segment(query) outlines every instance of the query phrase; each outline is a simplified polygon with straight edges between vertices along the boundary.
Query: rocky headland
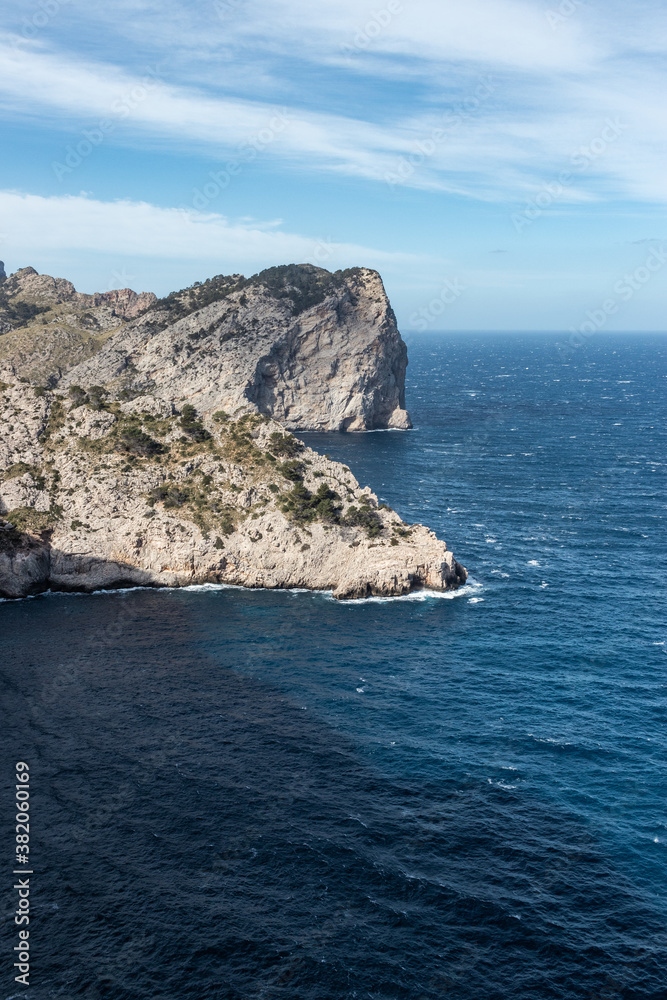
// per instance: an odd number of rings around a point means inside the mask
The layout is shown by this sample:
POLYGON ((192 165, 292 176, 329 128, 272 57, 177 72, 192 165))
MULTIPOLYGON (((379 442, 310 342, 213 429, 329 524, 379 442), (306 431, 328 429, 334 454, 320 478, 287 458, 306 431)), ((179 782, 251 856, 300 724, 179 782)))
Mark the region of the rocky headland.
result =
POLYGON ((220 276, 163 298, 126 289, 91 295, 78 294, 71 283, 24 268, 0 282, 0 596, 19 597, 49 589, 85 591, 131 585, 176 586, 208 582, 258 587, 331 590, 339 598, 405 594, 416 588, 451 589, 465 583, 466 571, 427 527, 407 524, 355 478, 349 469, 306 447, 292 432, 411 427, 403 396, 407 353, 378 273, 361 267, 333 274, 309 265, 289 265, 252 276, 220 276))

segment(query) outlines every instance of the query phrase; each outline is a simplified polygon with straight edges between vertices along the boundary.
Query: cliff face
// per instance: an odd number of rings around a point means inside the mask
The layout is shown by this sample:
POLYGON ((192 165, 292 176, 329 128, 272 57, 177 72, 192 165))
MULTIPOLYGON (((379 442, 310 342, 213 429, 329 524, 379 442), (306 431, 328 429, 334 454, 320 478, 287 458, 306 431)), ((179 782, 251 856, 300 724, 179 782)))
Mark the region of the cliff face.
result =
POLYGON ((316 454, 268 418, 249 413, 234 421, 221 413, 203 421, 184 404, 179 414, 155 396, 125 403, 105 402, 100 392, 59 394, 8 381, 0 383, 0 419, 5 430, 0 447, 0 595, 15 598, 47 589, 86 590, 137 584, 172 586, 211 582, 257 587, 296 587, 330 590, 339 598, 402 594, 416 588, 449 589, 464 583, 466 573, 435 535, 422 525, 408 525, 355 480, 349 469, 316 454))
POLYGON ((333 591, 336 598, 404 594, 415 588, 450 589, 463 584, 467 574, 440 540, 424 526, 406 524, 345 468, 305 447, 285 429, 348 430, 411 426, 402 398, 407 355, 379 275, 363 267, 333 274, 305 264, 266 271, 247 280, 240 275, 221 276, 160 300, 128 290, 83 296, 68 282, 24 269, 0 283, 0 319, 8 328, 0 338, 0 479, 0 596, 17 597, 47 589, 86 590, 135 584, 173 586, 211 582, 257 587, 300 587, 333 591))
POLYGON ((21 337, 0 337, 0 356, 16 374, 64 386, 106 385, 127 396, 146 392, 171 404, 186 398, 204 413, 222 408, 233 413, 249 411, 271 416, 292 430, 361 431, 379 428, 407 429, 412 425, 403 400, 407 354, 379 274, 361 267, 334 274, 309 265, 272 268, 248 280, 239 275, 221 276, 158 301, 144 293, 139 296, 129 290, 82 297, 66 280, 50 278, 27 268, 8 278, 3 287, 11 305, 45 309, 22 328, 21 337), (61 344, 57 360, 53 355, 53 342, 61 344), (74 367, 68 364, 68 354, 73 354, 74 367))
POLYGON ((378 273, 358 268, 340 277, 304 264, 296 269, 270 269, 249 282, 235 274, 212 289, 205 286, 158 303, 155 308, 111 337, 94 357, 68 374, 63 384, 109 384, 124 392, 149 392, 169 403, 185 397, 204 413, 220 408, 236 413, 249 410, 274 417, 291 430, 346 431, 411 427, 404 405, 404 387, 407 353, 378 273))
POLYGON ((153 293, 136 293, 130 289, 114 290, 93 295, 79 294, 68 280, 38 274, 33 267, 25 267, 7 278, 0 273, 0 364, 6 365, 16 375, 37 383, 55 385, 64 373, 81 361, 95 354, 114 332, 152 306, 158 300, 153 293))

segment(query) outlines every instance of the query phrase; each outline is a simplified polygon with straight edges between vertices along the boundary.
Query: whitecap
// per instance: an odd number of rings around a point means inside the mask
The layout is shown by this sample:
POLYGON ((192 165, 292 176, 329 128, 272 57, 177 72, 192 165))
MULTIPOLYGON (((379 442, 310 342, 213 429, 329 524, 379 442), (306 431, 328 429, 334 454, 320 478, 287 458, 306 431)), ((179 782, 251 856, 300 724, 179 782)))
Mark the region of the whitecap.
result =
POLYGON ((574 745, 573 743, 559 740, 554 738, 542 737, 536 737, 533 733, 527 734, 537 742, 553 744, 560 746, 570 746, 574 745))
POLYGON ((359 599, 334 599, 332 592, 316 592, 328 599, 345 606, 364 606, 368 604, 376 604, 394 602, 421 602, 431 600, 450 600, 467 596, 482 589, 482 584, 469 580, 467 584, 455 590, 437 591, 424 588, 403 595, 375 596, 359 599))

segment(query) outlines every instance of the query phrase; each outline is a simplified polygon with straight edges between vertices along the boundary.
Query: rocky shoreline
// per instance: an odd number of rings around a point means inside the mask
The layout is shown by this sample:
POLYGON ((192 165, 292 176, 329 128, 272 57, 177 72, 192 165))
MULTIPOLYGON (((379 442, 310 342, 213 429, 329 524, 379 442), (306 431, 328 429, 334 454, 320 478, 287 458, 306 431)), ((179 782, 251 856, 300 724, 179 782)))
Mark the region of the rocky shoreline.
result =
POLYGON ((386 296, 369 311, 360 286, 377 298, 379 275, 355 273, 326 288, 327 294, 297 313, 290 299, 263 285, 237 288, 238 308, 223 295, 224 315, 209 318, 221 302, 209 302, 163 327, 150 311, 126 322, 88 359, 44 385, 33 385, 13 362, 0 371, 0 595, 14 599, 48 590, 85 591, 131 586, 177 587, 208 583, 270 588, 330 591, 339 599, 402 595, 416 589, 451 590, 465 583, 467 574, 442 542, 426 526, 406 524, 343 466, 303 445, 286 427, 298 425, 317 429, 347 421, 389 427, 410 422, 402 404, 405 347, 391 319, 386 296), (239 325, 239 308, 261 310, 265 319, 243 327, 243 343, 227 348, 231 309, 239 325), (347 380, 355 374, 362 380, 351 395, 347 380), (194 325, 216 341, 192 337, 194 325), (271 364, 273 397, 266 395, 271 364), (341 301, 346 300, 352 312, 345 317, 341 301), (259 369, 263 372, 262 393, 257 390, 259 369))

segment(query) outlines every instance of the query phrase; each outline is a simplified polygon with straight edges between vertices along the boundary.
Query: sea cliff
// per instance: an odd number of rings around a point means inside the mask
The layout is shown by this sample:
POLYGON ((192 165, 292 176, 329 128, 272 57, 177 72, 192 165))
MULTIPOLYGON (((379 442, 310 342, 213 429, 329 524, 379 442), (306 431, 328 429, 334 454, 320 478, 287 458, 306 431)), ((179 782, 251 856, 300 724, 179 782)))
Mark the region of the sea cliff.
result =
POLYGON ((258 587, 328 589, 338 598, 404 594, 416 588, 449 589, 465 583, 466 571, 428 527, 404 523, 346 468, 306 447, 291 430, 359 430, 410 427, 403 399, 407 353, 378 274, 363 267, 333 274, 307 265, 290 265, 246 279, 239 275, 222 276, 159 300, 149 293, 117 292, 84 297, 68 282, 23 269, 1 284, 0 322, 6 324, 0 347, 0 595, 15 598, 47 589, 86 590, 132 585, 173 586, 210 582, 258 587))

